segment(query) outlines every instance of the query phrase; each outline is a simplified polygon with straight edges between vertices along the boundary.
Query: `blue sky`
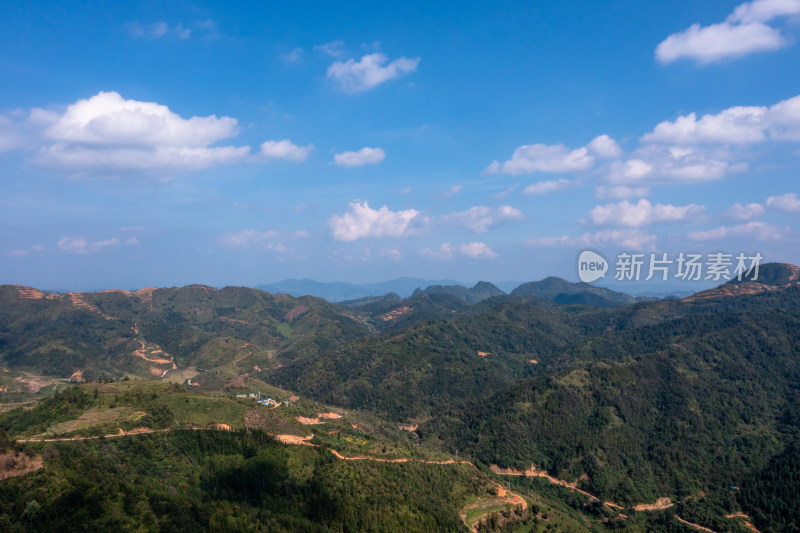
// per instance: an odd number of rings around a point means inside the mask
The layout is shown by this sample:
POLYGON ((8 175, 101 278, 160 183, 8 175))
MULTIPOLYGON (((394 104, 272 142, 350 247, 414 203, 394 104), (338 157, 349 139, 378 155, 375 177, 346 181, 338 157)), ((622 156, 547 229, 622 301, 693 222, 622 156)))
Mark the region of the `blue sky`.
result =
POLYGON ((676 255, 682 252, 762 253, 765 259, 797 263, 800 238, 800 0, 755 0, 751 2, 583 2, 455 3, 356 3, 74 2, 0 2, 0 282, 68 289, 129 288, 197 283, 254 285, 290 277, 369 282, 404 276, 498 281, 539 279, 549 274, 575 279, 578 252, 590 247, 612 258, 622 251, 676 255))

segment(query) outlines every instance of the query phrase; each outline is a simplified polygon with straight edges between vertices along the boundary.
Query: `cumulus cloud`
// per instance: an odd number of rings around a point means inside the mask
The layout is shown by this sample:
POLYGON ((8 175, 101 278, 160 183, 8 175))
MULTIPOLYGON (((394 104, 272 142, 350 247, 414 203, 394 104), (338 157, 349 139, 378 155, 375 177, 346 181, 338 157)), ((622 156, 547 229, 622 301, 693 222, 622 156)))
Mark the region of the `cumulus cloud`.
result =
POLYGON ((765 213, 765 207, 757 203, 752 203, 745 205, 738 203, 730 207, 725 213, 725 215, 731 218, 739 220, 748 220, 759 217, 765 213))
POLYGON ((728 227, 723 226, 707 231, 693 231, 688 234, 688 239, 696 241, 713 241, 728 238, 745 238, 760 241, 777 241, 783 239, 789 232, 789 228, 782 228, 759 221, 753 221, 746 224, 728 227))
POLYGON ((556 180, 546 180, 531 184, 525 187, 522 192, 526 195, 540 195, 565 189, 571 185, 571 181, 564 179, 558 179, 556 180))
POLYGON ((698 119, 695 113, 679 117, 674 121, 665 121, 658 124, 652 132, 646 134, 641 138, 644 143, 674 144, 681 145, 725 144, 744 145, 762 142, 768 139, 777 140, 800 141, 800 95, 777 103, 769 107, 763 106, 735 106, 724 110, 717 114, 707 114, 698 119))
POLYGON ((327 77, 332 81, 343 91, 349 93, 355 93, 362 92, 375 87, 387 81, 399 78, 409 73, 416 71, 420 59, 402 57, 390 62, 385 54, 379 53, 364 55, 358 62, 353 59, 344 62, 335 62, 327 69, 327 77))
POLYGON ((421 256, 435 259, 450 260, 460 256, 476 259, 485 258, 489 259, 498 257, 498 254, 492 250, 489 246, 481 242, 474 242, 463 244, 459 246, 454 246, 448 242, 443 244, 437 249, 426 248, 420 251, 421 256))
POLYGON ((746 170, 748 163, 735 161, 739 154, 723 148, 715 147, 681 146, 666 146, 654 144, 644 144, 636 149, 627 161, 615 161, 610 165, 606 174, 606 180, 609 184, 642 187, 655 183, 691 183, 718 180, 729 174, 746 170))
POLYGON ((334 154, 334 164, 347 167, 355 167, 367 165, 374 165, 382 162, 385 158, 385 153, 383 149, 379 147, 364 147, 357 151, 347 151, 340 153, 334 154))
POLYGON ((773 51, 788 45, 790 41, 781 34, 780 30, 766 24, 776 18, 800 14, 800 0, 756 0, 739 5, 725 21, 707 26, 694 24, 685 30, 669 36, 657 46, 655 53, 657 59, 662 63, 670 63, 683 58, 693 59, 700 64, 707 64, 726 59, 736 58, 759 52, 773 51))
POLYGON ((516 208, 506 205, 497 208, 493 208, 485 206, 475 206, 465 211, 455 212, 442 216, 442 222, 467 228, 477 233, 484 233, 492 226, 508 220, 524 220, 523 213, 516 208))
POLYGON ((797 193, 787 193, 780 196, 770 196, 765 203, 768 208, 781 210, 782 211, 793 213, 800 213, 800 199, 797 193))
POLYGON ((38 125, 42 130, 41 137, 52 144, 42 147, 33 160, 42 166, 73 171, 148 169, 164 168, 196 169, 240 161, 249 154, 249 147, 222 146, 214 147, 209 145, 237 134, 237 119, 216 116, 183 118, 160 104, 125 99, 116 92, 101 92, 94 96, 69 105, 62 114, 37 108, 31 111, 29 122, 38 125))
POLYGON ((561 144, 553 145, 533 144, 531 145, 524 145, 517 148, 510 159, 502 163, 495 160, 483 171, 487 174, 496 174, 500 173, 511 175, 527 174, 537 172, 571 172, 585 170, 593 165, 594 158, 585 147, 572 150, 561 144))
POLYGON ((598 157, 603 158, 617 158, 622 154, 622 150, 618 143, 609 136, 604 134, 597 137, 590 142, 587 146, 590 152, 591 152, 598 157))
POLYGON ((274 159, 300 162, 305 161, 313 149, 313 143, 306 146, 299 146, 294 144, 288 139, 277 141, 267 141, 261 144, 261 155, 268 159, 274 159))
POLYGON ((698 215, 705 210, 704 206, 693 204, 682 206, 676 206, 669 204, 651 204, 647 199, 640 199, 635 205, 627 200, 616 203, 595 206, 588 214, 589 222, 594 225, 603 226, 613 226, 640 227, 661 222, 673 222, 682 221, 698 215))
POLYGON ((595 162, 595 157, 606 158, 618 157, 621 153, 621 149, 617 143, 607 135, 601 135, 592 140, 587 146, 571 150, 563 144, 550 145, 540 144, 523 145, 517 148, 510 159, 502 163, 495 160, 484 170, 484 174, 504 174, 511 175, 528 174, 536 172, 563 173, 581 171, 590 168, 595 162))
POLYGON ((412 209, 400 211, 391 211, 386 205, 377 210, 369 207, 366 201, 360 202, 356 201, 349 204, 348 211, 343 215, 332 215, 328 221, 332 236, 335 240, 348 242, 364 238, 381 237, 401 237, 411 235, 418 231, 420 225, 424 222, 419 211, 412 209))
POLYGON ((118 245, 120 243, 119 239, 115 237, 99 241, 90 241, 84 237, 72 236, 66 236, 57 241, 57 248, 63 252, 73 254, 85 254, 98 251, 104 248, 118 245))
POLYGON ((622 230, 604 230, 593 233, 585 233, 577 237, 568 236, 546 237, 534 237, 525 242, 529 245, 539 247, 565 246, 572 247, 600 247, 606 245, 612 245, 631 250, 650 250, 654 249, 658 237, 638 229, 624 229, 622 230))
POLYGON ((118 92, 101 92, 89 98, 82 99, 59 110, 34 108, 22 119, 0 115, 0 151, 16 149, 35 150, 32 162, 41 167, 77 175, 116 176, 130 174, 147 174, 165 170, 182 171, 203 169, 223 164, 279 159, 304 161, 314 146, 296 146, 288 140, 264 142, 259 154, 252 154, 249 146, 217 145, 238 134, 238 122, 235 118, 211 116, 184 118, 161 104, 123 98, 118 92))

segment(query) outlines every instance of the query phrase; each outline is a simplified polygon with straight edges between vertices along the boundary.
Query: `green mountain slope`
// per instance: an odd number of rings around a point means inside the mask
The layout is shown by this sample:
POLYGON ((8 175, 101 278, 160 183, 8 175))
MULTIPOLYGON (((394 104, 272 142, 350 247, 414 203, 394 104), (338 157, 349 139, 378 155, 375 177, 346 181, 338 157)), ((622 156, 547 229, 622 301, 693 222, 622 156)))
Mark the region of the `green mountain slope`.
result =
POLYGON ((294 298, 241 287, 227 287, 221 290, 196 285, 170 289, 146 289, 132 293, 124 291, 109 291, 98 293, 45 294, 33 289, 16 286, 0 286, 0 363, 11 368, 24 369, 65 378, 75 375, 78 380, 127 374, 160 378, 191 368, 202 370, 228 365, 231 375, 255 367, 276 365, 276 356, 289 348, 295 353, 314 353, 340 342, 367 334, 370 330, 345 309, 313 297, 294 298))

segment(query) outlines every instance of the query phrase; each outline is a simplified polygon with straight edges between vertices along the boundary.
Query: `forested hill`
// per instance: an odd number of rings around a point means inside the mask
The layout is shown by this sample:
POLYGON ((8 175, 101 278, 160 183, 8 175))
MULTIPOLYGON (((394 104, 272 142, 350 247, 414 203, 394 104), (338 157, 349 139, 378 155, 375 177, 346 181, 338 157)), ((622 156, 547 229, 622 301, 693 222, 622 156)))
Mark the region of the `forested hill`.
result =
POLYGON ((661 495, 679 499, 741 483, 800 438, 800 418, 794 415, 800 408, 800 287, 782 282, 793 269, 782 265, 764 265, 766 290, 725 297, 649 302, 607 310, 580 306, 544 306, 537 300, 486 300, 480 313, 421 323, 401 332, 359 339, 309 357, 301 357, 269 373, 268 380, 338 405, 372 410, 394 420, 420 422, 418 432, 422 440, 465 452, 488 464, 524 469, 535 465, 562 479, 573 480, 592 492, 623 502, 653 500, 661 495))
POLYGON ((33 288, 17 286, 0 286, 0 362, 7 368, 24 369, 67 379, 77 372, 78 380, 117 377, 127 374, 155 378, 192 368, 206 369, 233 363, 247 354, 242 368, 268 367, 276 363, 276 355, 289 348, 297 352, 311 353, 370 332, 348 309, 311 297, 298 298, 241 287, 219 289, 192 284, 186 287, 161 289, 147 288, 133 292, 116 290, 93 293, 45 293, 33 288))

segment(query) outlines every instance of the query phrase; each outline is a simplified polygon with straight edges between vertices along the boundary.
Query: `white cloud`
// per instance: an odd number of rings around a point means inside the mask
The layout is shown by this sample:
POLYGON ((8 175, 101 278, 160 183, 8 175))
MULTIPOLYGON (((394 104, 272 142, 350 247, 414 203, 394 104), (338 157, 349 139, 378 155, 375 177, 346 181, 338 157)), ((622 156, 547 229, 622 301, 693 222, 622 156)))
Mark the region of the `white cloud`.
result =
POLYGON ((587 169, 593 165, 594 158, 585 147, 572 150, 561 144, 553 145, 533 144, 518 147, 514 152, 511 158, 501 164, 497 161, 493 161, 483 172, 487 174, 495 174, 499 173, 511 175, 527 174, 537 172, 573 172, 587 169))
POLYGON ((441 198, 446 199, 451 198, 457 195, 463 189, 463 185, 458 184, 452 186, 452 187, 440 195, 441 198))
POLYGON ((363 238, 380 237, 401 237, 414 234, 419 230, 419 224, 424 223, 419 211, 412 209, 394 212, 384 206, 377 210, 371 209, 366 201, 360 202, 356 201, 349 204, 349 210, 343 216, 334 215, 330 217, 329 224, 331 232, 335 240, 348 242, 363 238))
POLYGON ((57 243, 57 248, 65 253, 76 254, 86 254, 90 252, 95 252, 107 247, 119 245, 119 239, 115 237, 100 241, 89 241, 83 237, 67 236, 60 239, 57 243))
POLYGON ((96 251, 106 247, 115 246, 119 244, 119 239, 115 237, 101 241, 94 241, 90 243, 89 247, 91 251, 96 251))
POLYGON ((452 243, 447 242, 442 244, 439 248, 434 249, 426 248, 420 251, 420 255, 436 259, 449 260, 453 259, 455 257, 456 251, 451 244, 452 243))
POLYGON ((344 42, 340 39, 320 45, 314 46, 314 50, 330 56, 335 58, 341 57, 345 55, 344 42))
POLYGON ((46 131, 47 138, 57 142, 76 143, 92 146, 170 146, 174 147, 207 146, 222 139, 236 136, 237 120, 232 118, 211 116, 183 119, 166 106, 154 103, 123 99, 117 92, 101 92, 89 99, 81 100, 69 106, 66 110, 46 131))
POLYGON ((387 64, 389 58, 380 52, 363 56, 358 62, 352 59, 345 62, 335 62, 327 69, 327 77, 338 85, 343 92, 355 93, 367 90, 387 81, 401 77, 406 74, 416 71, 420 59, 402 57, 387 64))
POLYGON ((662 63, 670 63, 683 58, 693 59, 700 64, 707 64, 725 59, 736 58, 759 52, 773 51, 788 45, 790 41, 782 35, 779 30, 766 24, 775 18, 800 14, 800 0, 755 0, 740 5, 725 21, 707 26, 696 24, 681 32, 671 35, 657 46, 655 53, 658 60, 662 63))
POLYGON ((216 23, 212 20, 205 20, 191 25, 190 27, 182 23, 178 23, 171 25, 162 21, 145 24, 138 21, 127 23, 123 27, 125 32, 133 39, 157 40, 166 37, 172 37, 183 40, 188 39, 194 35, 199 35, 207 39, 219 36, 216 23))
POLYGON ((286 63, 298 63, 303 60, 304 52, 303 48, 297 47, 283 55, 279 58, 286 63))
POLYGON ((439 248, 434 249, 426 248, 420 251, 420 255, 434 259, 449 260, 459 256, 473 258, 473 259, 486 258, 490 259, 498 257, 498 254, 492 250, 489 246, 481 242, 474 242, 463 244, 455 248, 451 243, 447 242, 442 244, 439 248))
POLYGON ((564 179, 558 179, 556 180, 546 180, 531 184, 524 188, 522 192, 526 195, 539 195, 566 189, 572 184, 571 181, 564 179))
POLYGON ((261 155, 268 159, 275 159, 300 162, 305 161, 313 149, 313 143, 306 146, 299 146, 294 144, 288 139, 277 141, 267 141, 261 144, 261 155))
POLYGON ((459 251, 461 255, 472 258, 494 258, 499 255, 484 243, 480 242, 472 242, 470 243, 464 244, 459 247, 459 251))
POLYGON ((143 24, 137 21, 125 24, 125 29, 129 36, 135 39, 157 39, 166 35, 169 31, 169 25, 165 22, 157 22, 149 24, 143 24))
POLYGON ((497 208, 493 208, 485 206, 475 206, 467 210, 459 212, 455 212, 442 216, 442 221, 447 224, 451 224, 467 228, 478 233, 484 233, 492 226, 508 220, 524 220, 522 212, 515 208, 510 206, 505 205, 497 208))
POLYGON ((739 154, 723 148, 687 146, 665 146, 654 144, 644 144, 631 154, 631 159, 623 162, 616 161, 610 165, 606 177, 607 184, 616 185, 627 185, 637 187, 647 186, 653 183, 691 183, 717 180, 731 173, 748 169, 747 163, 733 161, 739 154))
POLYGON ((704 27, 696 24, 681 32, 671 35, 656 47, 656 56, 661 63, 670 63, 682 58, 691 58, 703 65, 724 59, 741 57, 752 53, 778 50, 787 44, 778 30, 761 23, 733 24, 728 21, 704 27))
POLYGON ((398 261, 402 259, 402 255, 400 251, 394 248, 383 248, 380 253, 380 256, 391 259, 391 260, 398 261))
POLYGON ((635 187, 620 185, 622 186, 605 186, 601 185, 596 188, 596 198, 604 200, 619 200, 637 197, 641 198, 649 195, 650 191, 649 187, 635 187))
POLYGON ((759 241, 775 241, 783 239, 789 232, 789 228, 781 228, 759 221, 753 221, 745 224, 729 227, 723 226, 707 231, 693 231, 688 234, 688 239, 696 241, 710 241, 719 240, 727 238, 747 238, 759 241))
POLYGON ((728 18, 731 20, 744 23, 757 22, 768 22, 776 17, 794 15, 800 14, 800 0, 756 0, 739 5, 735 10, 733 14, 728 18))
POLYGON ((618 157, 622 154, 622 150, 618 143, 608 135, 603 134, 597 137, 590 142, 587 147, 595 156, 602 158, 614 158, 618 157))
POLYGON ((647 199, 640 199, 638 203, 634 204, 626 200, 616 203, 595 206, 588 214, 590 223, 600 226, 611 226, 640 227, 661 222, 674 222, 686 220, 703 212, 706 207, 694 204, 683 206, 676 206, 669 204, 651 204, 647 199))
POLYGON ((679 145, 724 144, 737 144, 742 145, 759 143, 768 139, 777 140, 800 141, 800 95, 778 102, 770 107, 762 106, 735 106, 724 110, 717 114, 706 114, 698 120, 695 113, 680 116, 674 121, 665 121, 658 124, 652 132, 645 134, 642 138, 643 143, 654 143, 679 145))
POLYGON ((132 246, 138 246, 140 243, 137 237, 134 235, 129 238, 125 241, 125 245, 132 246))
POLYGON ((757 203, 752 203, 744 205, 738 203, 730 207, 725 213, 725 215, 731 218, 739 220, 748 220, 759 217, 765 213, 765 207, 757 203))
POLYGON ((615 140, 605 134, 597 137, 584 147, 571 150, 562 144, 550 145, 540 144, 522 145, 515 150, 510 159, 502 163, 496 160, 483 170, 483 174, 496 174, 500 173, 510 175, 527 174, 537 172, 548 172, 552 173, 573 172, 589 169, 594 163, 596 157, 607 159, 618 158, 622 153, 621 147, 615 140))
POLYGON ((347 167, 355 167, 367 165, 374 165, 382 162, 385 158, 385 153, 383 149, 379 147, 374 148, 370 147, 364 147, 357 151, 350 151, 334 154, 334 164, 347 167))
POLYGON ((572 247, 599 247, 605 245, 613 245, 632 250, 654 249, 657 239, 656 235, 650 234, 638 229, 624 229, 622 230, 604 230, 593 233, 586 233, 577 237, 565 236, 553 237, 540 237, 532 238, 526 241, 528 245, 540 247, 565 246, 572 247))
POLYGON ((509 186, 509 187, 493 195, 493 198, 498 200, 503 199, 509 196, 515 191, 517 187, 515 186, 509 186))
POLYGON ((66 170, 79 172, 114 171, 124 171, 135 170, 146 171, 171 168, 179 170, 194 170, 207 168, 221 164, 241 162, 248 154, 250 147, 189 148, 155 148, 151 150, 124 149, 120 148, 101 150, 62 144, 54 144, 39 151, 33 160, 39 165, 57 170, 66 170))
POLYGON ((800 213, 800 199, 797 193, 787 193, 780 196, 771 196, 767 199, 766 204, 767 207, 776 209, 792 213, 800 213))
POLYGON ((123 99, 117 92, 101 92, 94 96, 71 104, 62 114, 37 108, 31 111, 29 123, 40 127, 42 139, 53 143, 40 149, 33 160, 42 166, 71 171, 115 170, 142 170, 163 168, 196 169, 243 160, 249 153, 249 147, 222 146, 212 147, 212 143, 237 135, 237 122, 234 118, 210 116, 184 119, 161 104, 123 99))
POLYGON ((695 113, 679 117, 674 122, 666 121, 659 123, 652 132, 644 135, 642 139, 646 142, 668 143, 684 145, 709 143, 714 144, 750 144, 760 142, 766 139, 765 130, 768 109, 764 107, 744 106, 735 106, 727 109, 715 115, 708 114, 697 120, 695 113))
POLYGON ((39 253, 44 252, 46 248, 41 244, 36 244, 26 249, 20 249, 22 248, 7 250, 2 252, 2 255, 13 258, 18 258, 27 256, 34 252, 39 253))

